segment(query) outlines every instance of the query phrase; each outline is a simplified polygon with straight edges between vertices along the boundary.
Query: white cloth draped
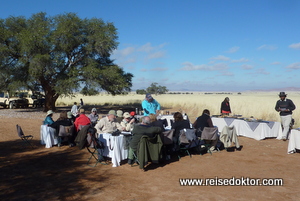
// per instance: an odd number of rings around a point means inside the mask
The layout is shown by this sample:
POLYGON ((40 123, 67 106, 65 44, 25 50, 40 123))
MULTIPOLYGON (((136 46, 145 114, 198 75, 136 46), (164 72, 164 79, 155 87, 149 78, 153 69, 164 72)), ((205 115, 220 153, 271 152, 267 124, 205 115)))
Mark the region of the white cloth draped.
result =
POLYGON ((296 149, 300 149, 300 131, 298 130, 292 129, 290 134, 289 136, 289 140, 287 153, 289 154, 297 152, 296 151, 296 149))
POLYGON ((226 126, 235 127, 237 132, 237 135, 252 138, 257 140, 261 140, 267 138, 276 137, 277 139, 281 139, 282 137, 282 132, 281 123, 279 122, 272 122, 272 126, 268 125, 268 123, 263 122, 259 122, 255 129, 251 128, 249 124, 245 121, 240 119, 234 119, 228 126, 224 118, 217 118, 213 117, 212 120, 213 124, 219 128, 219 130, 224 130, 222 129, 226 126))
POLYGON ((44 147, 47 148, 51 148, 52 146, 58 144, 57 139, 54 138, 55 132, 56 132, 55 129, 52 128, 46 125, 41 125, 40 132, 41 144, 46 146, 44 147))
POLYGON ((113 164, 112 167, 115 167, 120 166, 120 162, 123 160, 127 159, 128 155, 128 149, 126 149, 124 148, 124 144, 125 136, 121 134, 122 135, 117 136, 113 136, 110 134, 99 134, 99 140, 104 143, 105 147, 103 153, 104 156, 111 158, 112 164, 113 164))

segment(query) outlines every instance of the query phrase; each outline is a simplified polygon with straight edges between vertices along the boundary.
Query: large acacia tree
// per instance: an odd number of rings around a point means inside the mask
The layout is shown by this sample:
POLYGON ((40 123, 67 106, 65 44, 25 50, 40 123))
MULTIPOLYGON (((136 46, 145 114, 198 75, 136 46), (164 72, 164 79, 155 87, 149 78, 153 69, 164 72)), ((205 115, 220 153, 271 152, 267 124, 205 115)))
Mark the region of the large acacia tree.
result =
POLYGON ((12 16, 5 19, 0 19, 0 88, 5 89, 10 89, 23 87, 34 91, 40 90, 44 91, 46 101, 45 110, 51 109, 55 110, 55 103, 59 96, 71 96, 76 92, 82 90, 86 95, 93 92, 104 90, 114 95, 130 91, 132 84, 131 82, 133 75, 125 72, 110 59, 111 52, 117 48, 118 43, 117 30, 113 23, 105 22, 101 19, 96 18, 86 19, 80 19, 75 13, 68 13, 49 17, 43 12, 32 15, 29 19, 21 16, 17 17, 12 16))

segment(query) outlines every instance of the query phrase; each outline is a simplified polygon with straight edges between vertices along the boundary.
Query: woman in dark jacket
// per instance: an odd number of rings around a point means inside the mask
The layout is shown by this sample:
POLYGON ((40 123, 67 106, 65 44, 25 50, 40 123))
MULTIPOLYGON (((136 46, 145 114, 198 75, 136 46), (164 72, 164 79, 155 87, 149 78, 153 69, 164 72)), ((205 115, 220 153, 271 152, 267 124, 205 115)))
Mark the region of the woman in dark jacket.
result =
POLYGON ((229 115, 231 113, 230 102, 229 104, 229 99, 227 96, 221 104, 221 106, 220 113, 222 114, 229 115))
POLYGON ((180 130, 185 129, 190 129, 191 127, 190 122, 188 120, 184 120, 183 117, 183 116, 180 112, 176 112, 176 114, 175 112, 173 116, 174 118, 174 123, 172 125, 171 129, 175 129, 173 139, 175 142, 176 143, 178 142, 178 138, 180 133, 180 130))

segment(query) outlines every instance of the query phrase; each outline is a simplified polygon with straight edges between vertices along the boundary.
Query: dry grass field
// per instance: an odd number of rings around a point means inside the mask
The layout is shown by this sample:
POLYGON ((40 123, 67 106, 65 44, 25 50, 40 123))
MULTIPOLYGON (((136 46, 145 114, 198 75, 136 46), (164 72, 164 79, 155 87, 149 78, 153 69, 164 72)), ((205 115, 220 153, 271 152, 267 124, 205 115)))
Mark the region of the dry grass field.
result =
MULTIPOLYGON (((229 97, 231 106, 232 114, 241 115, 246 118, 253 116, 256 119, 261 119, 269 121, 280 121, 279 115, 274 108, 277 100, 279 99, 278 94, 280 92, 247 92, 240 94, 235 93, 227 94, 206 94, 203 92, 195 92, 192 94, 176 94, 152 95, 161 105, 163 111, 169 110, 173 112, 178 111, 188 114, 191 120, 193 120, 202 113, 203 109, 208 109, 211 111, 211 115, 218 115, 220 112, 220 106, 225 97, 229 97)), ((79 95, 72 98, 59 98, 57 101, 57 105, 64 106, 71 106, 76 101, 78 103, 81 97, 86 105, 126 105, 135 103, 139 104, 144 99, 144 95, 139 95, 132 93, 131 94, 120 96, 114 96, 103 94, 96 96, 85 96, 79 95)), ((300 92, 285 92, 288 94, 287 98, 291 99, 296 106, 293 116, 296 122, 294 127, 300 127, 300 110, 296 108, 300 106, 300 92)))

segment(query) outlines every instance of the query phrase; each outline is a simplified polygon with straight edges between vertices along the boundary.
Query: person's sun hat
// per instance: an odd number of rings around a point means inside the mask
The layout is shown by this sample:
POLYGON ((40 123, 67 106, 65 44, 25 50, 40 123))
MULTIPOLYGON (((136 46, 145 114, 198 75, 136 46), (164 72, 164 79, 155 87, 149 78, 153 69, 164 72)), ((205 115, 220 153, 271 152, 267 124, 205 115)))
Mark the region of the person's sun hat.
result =
POLYGON ((52 110, 48 110, 47 112, 47 116, 54 113, 52 110))
POLYGON ((149 93, 147 93, 145 97, 147 98, 145 99, 153 99, 152 95, 149 93))
POLYGON ((121 110, 117 110, 116 115, 116 116, 121 117, 123 116, 123 111, 121 110))
POLYGON ((132 116, 127 112, 126 111, 123 115, 124 118, 130 118, 132 116))
POLYGON ((280 92, 279 95, 279 97, 285 97, 287 94, 284 93, 286 92, 280 92))
POLYGON ((116 114, 115 110, 110 110, 108 113, 108 115, 112 115, 116 116, 116 114))
POLYGON ((91 112, 97 112, 97 109, 96 108, 92 108, 91 112))

